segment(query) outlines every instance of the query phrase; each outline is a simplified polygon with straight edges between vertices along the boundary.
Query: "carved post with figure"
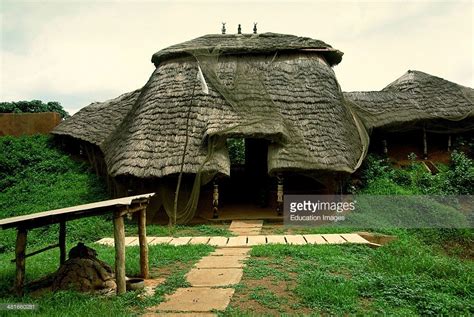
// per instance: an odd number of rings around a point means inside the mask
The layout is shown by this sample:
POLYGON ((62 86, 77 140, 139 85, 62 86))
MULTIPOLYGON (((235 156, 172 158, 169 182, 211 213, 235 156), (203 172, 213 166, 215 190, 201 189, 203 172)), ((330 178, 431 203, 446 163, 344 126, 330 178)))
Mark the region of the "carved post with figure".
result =
POLYGON ((283 199, 284 193, 283 178, 280 173, 277 176, 277 212, 278 216, 281 216, 283 213, 283 199))

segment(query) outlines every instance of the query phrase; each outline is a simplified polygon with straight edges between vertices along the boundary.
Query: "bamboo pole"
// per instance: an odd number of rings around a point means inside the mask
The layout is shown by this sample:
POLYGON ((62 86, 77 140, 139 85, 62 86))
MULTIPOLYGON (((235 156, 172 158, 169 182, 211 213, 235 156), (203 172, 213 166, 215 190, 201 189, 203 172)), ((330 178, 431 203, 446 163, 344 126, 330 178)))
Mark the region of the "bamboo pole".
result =
POLYGON ((140 266, 141 276, 146 279, 149 275, 148 254, 148 248, 146 234, 146 208, 142 208, 138 213, 138 231, 140 251, 140 266))
POLYGON ((123 216, 121 216, 120 212, 115 212, 113 221, 114 223, 114 233, 115 255, 115 273, 117 288, 117 293, 118 295, 122 294, 126 292, 125 269, 125 238, 124 221, 123 216))
POLYGON ((60 224, 59 233, 59 239, 60 259, 60 265, 62 265, 66 260, 66 224, 65 222, 61 222, 60 224))
POLYGON ((15 287, 15 292, 17 296, 23 296, 23 288, 25 276, 25 254, 27 242, 27 230, 23 228, 18 228, 17 235, 15 252, 16 256, 16 270, 15 287))

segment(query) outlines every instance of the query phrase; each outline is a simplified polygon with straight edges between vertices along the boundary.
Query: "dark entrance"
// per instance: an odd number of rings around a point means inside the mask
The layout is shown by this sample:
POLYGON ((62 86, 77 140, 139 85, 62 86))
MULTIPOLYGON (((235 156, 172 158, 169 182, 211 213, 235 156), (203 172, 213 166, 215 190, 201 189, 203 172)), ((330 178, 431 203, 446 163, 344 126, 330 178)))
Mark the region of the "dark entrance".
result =
POLYGON ((228 142, 233 142, 233 146, 230 146, 231 164, 230 178, 223 178, 219 180, 220 202, 221 208, 225 208, 228 204, 240 204, 251 205, 255 208, 264 208, 268 207, 270 200, 271 179, 268 175, 268 149, 269 141, 262 139, 245 138, 247 139, 232 139, 228 142))

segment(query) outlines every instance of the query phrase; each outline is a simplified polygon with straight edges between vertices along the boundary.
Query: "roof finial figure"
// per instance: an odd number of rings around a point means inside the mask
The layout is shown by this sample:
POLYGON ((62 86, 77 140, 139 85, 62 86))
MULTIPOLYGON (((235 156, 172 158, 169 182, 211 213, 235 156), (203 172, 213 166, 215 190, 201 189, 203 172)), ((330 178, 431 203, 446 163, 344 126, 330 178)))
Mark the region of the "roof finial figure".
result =
POLYGON ((238 34, 242 34, 241 29, 241 24, 238 24, 238 34))
POLYGON ((257 34, 257 22, 254 22, 253 33, 256 34, 257 34))
POLYGON ((224 22, 222 22, 222 30, 221 28, 222 34, 226 34, 226 26, 225 28, 226 23, 224 22))

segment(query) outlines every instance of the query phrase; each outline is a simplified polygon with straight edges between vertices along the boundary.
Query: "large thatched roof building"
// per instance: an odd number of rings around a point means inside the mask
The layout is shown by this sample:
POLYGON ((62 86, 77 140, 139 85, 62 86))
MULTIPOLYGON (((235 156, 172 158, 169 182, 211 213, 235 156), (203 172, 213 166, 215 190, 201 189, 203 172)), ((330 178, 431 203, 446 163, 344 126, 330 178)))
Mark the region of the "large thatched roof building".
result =
MULTIPOLYGON (((375 128, 400 128, 406 125, 429 122, 444 123, 450 120, 463 120, 463 128, 470 129, 473 116, 473 90, 424 73, 411 71, 379 92, 362 92, 342 93, 332 67, 340 62, 343 54, 322 41, 289 35, 267 33, 263 34, 208 35, 161 50, 153 55, 152 61, 156 67, 147 83, 140 89, 105 102, 91 104, 63 122, 53 131, 55 135, 78 141, 98 170, 127 190, 138 185, 130 180, 142 180, 142 190, 150 183, 160 186, 162 202, 170 215, 170 208, 166 201, 178 174, 197 175, 192 191, 193 201, 186 209, 196 209, 199 193, 197 189, 219 175, 231 176, 231 167, 226 140, 230 138, 262 140, 253 147, 265 154, 258 167, 266 175, 297 173, 323 180, 334 179, 335 175, 352 173, 359 167, 367 152, 370 131, 375 128)), ((188 221, 192 212, 180 220, 188 221)), ((252 165, 255 160, 250 158, 246 163, 252 165)))

